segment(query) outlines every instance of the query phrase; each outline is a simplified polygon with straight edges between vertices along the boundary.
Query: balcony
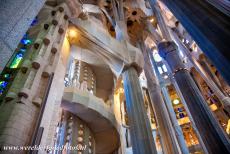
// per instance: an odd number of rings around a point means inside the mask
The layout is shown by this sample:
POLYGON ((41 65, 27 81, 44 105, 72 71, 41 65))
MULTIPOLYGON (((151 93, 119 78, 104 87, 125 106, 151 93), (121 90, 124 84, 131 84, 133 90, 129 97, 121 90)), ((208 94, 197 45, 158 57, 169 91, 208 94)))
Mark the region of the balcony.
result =
POLYGON ((61 104, 62 108, 76 115, 81 119, 86 122, 94 134, 94 136, 96 144, 96 153, 99 154, 106 154, 114 152, 119 146, 119 134, 117 130, 117 126, 116 122, 115 117, 110 107, 111 106, 106 105, 104 101, 87 91, 82 91, 75 87, 67 87, 65 89, 61 104))

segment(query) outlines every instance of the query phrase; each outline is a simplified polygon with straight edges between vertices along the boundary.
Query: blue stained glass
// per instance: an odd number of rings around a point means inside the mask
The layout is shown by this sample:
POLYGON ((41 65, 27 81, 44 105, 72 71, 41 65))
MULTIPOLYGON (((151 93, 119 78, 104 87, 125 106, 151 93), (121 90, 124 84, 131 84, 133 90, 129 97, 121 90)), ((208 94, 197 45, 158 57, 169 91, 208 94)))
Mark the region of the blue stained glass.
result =
POLYGON ((26 48, 20 48, 21 53, 22 52, 25 52, 26 50, 26 48))
POLYGON ((27 33, 23 35, 24 40, 25 39, 28 38, 28 34, 27 33))
MULTIPOLYGON (((32 42, 32 40, 28 37, 28 33, 26 33, 23 37, 21 41, 21 45, 22 44, 25 46, 21 48, 20 48, 16 55, 13 58, 13 60, 10 65, 10 68, 17 68, 22 60, 25 52, 26 52, 26 46, 31 44, 32 42)), ((0 95, 2 94, 7 87, 8 83, 7 81, 0 81, 0 95)), ((39 18, 35 17, 31 24, 31 26, 33 26, 37 24, 38 23, 38 19, 39 18)), ((11 76, 11 74, 5 73, 7 74, 3 74, 3 76, 5 79, 9 79, 11 76)))
POLYGON ((32 43, 32 41, 28 39, 22 39, 21 42, 23 45, 28 45, 32 43))
POLYGON ((182 112, 184 110, 182 108, 178 108, 178 112, 182 112))
POLYGON ((29 39, 27 34, 25 34, 22 39, 21 42, 23 45, 28 45, 32 43, 33 42, 29 39))
POLYGON ((19 53, 15 56, 18 58, 22 58, 23 56, 23 54, 21 53, 19 53))
POLYGON ((30 26, 33 26, 37 24, 38 22, 37 16, 32 22, 30 26))
POLYGON ((4 92, 2 91, 4 90, 0 89, 0 95, 4 92))
POLYGON ((180 113, 179 116, 180 118, 184 118, 184 114, 182 113, 180 113))
POLYGON ((0 87, 1 89, 5 89, 8 83, 9 82, 4 81, 0 81, 0 87))

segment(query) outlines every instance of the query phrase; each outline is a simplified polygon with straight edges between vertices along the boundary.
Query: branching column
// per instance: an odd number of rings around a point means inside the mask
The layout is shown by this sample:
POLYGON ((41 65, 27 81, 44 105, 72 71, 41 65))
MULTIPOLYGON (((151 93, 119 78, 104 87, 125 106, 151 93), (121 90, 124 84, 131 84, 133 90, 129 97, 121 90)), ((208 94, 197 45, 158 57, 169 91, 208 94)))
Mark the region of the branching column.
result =
POLYGON ((156 119, 159 127, 159 130, 163 144, 162 145, 164 153, 169 154, 176 154, 180 153, 180 148, 178 147, 178 143, 176 137, 176 135, 173 129, 172 124, 165 105, 163 98, 162 98, 160 85, 159 85, 157 79, 156 81, 155 75, 153 71, 147 49, 146 50, 143 46, 143 53, 145 61, 144 69, 147 80, 147 84, 150 95, 152 106, 153 104, 154 111, 156 115, 156 119))
POLYGON ((205 145, 207 150, 210 154, 223 153, 230 153, 230 144, 229 140, 226 135, 223 131, 213 115, 204 99, 201 94, 194 81, 185 67, 179 56, 179 52, 175 43, 171 42, 162 42, 158 44, 159 54, 166 60, 170 67, 174 75, 174 77, 178 85, 185 100, 186 104, 193 119, 200 135, 205 145))
POLYGON ((179 124, 178 123, 175 112, 174 111, 170 97, 164 81, 159 72, 155 61, 154 60, 153 56, 150 52, 149 54, 149 57, 151 61, 155 71, 155 73, 159 81, 159 83, 158 83, 161 88, 161 91, 163 95, 165 100, 165 104, 168 110, 168 113, 170 117, 172 124, 173 127, 176 134, 176 137, 178 141, 181 151, 184 154, 188 154, 189 152, 189 151, 186 144, 184 137, 183 132, 179 124))
MULTIPOLYGON (((132 148, 134 154, 139 154, 143 153, 148 154, 157 154, 156 148, 154 142, 150 125, 146 110, 144 104, 144 99, 138 76, 138 72, 134 66, 127 66, 122 75, 124 86, 126 102, 128 117, 129 119, 132 148)), ((112 5, 115 19, 116 23, 115 32, 116 30, 116 38, 121 41, 127 41, 127 43, 129 39, 124 14, 123 0, 112 0, 112 5)))

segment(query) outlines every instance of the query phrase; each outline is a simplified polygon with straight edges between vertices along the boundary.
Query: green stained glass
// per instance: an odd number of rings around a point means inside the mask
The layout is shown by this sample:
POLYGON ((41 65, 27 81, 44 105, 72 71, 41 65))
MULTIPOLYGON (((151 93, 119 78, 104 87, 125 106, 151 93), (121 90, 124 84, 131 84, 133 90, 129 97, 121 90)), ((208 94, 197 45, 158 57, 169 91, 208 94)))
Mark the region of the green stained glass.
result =
POLYGON ((10 68, 17 68, 23 58, 23 54, 22 53, 18 53, 15 57, 10 65, 10 68))

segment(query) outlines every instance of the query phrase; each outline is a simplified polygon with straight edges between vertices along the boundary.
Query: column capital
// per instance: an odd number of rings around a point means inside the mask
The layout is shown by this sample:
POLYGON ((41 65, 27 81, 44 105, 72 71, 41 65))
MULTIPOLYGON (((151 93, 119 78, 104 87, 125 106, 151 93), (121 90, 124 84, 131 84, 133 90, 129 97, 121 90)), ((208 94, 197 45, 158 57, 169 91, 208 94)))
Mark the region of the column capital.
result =
POLYGON ((160 42, 157 46, 158 46, 158 49, 160 56, 166 60, 169 66, 170 67, 173 74, 174 76, 177 72, 187 70, 186 67, 181 60, 179 54, 178 48, 176 44, 174 42, 170 41, 162 41, 164 42, 160 42))
POLYGON ((177 45, 173 42, 171 41, 164 41, 160 42, 157 46, 159 51, 160 56, 164 58, 165 59, 168 53, 175 51, 179 50, 178 49, 177 45))

